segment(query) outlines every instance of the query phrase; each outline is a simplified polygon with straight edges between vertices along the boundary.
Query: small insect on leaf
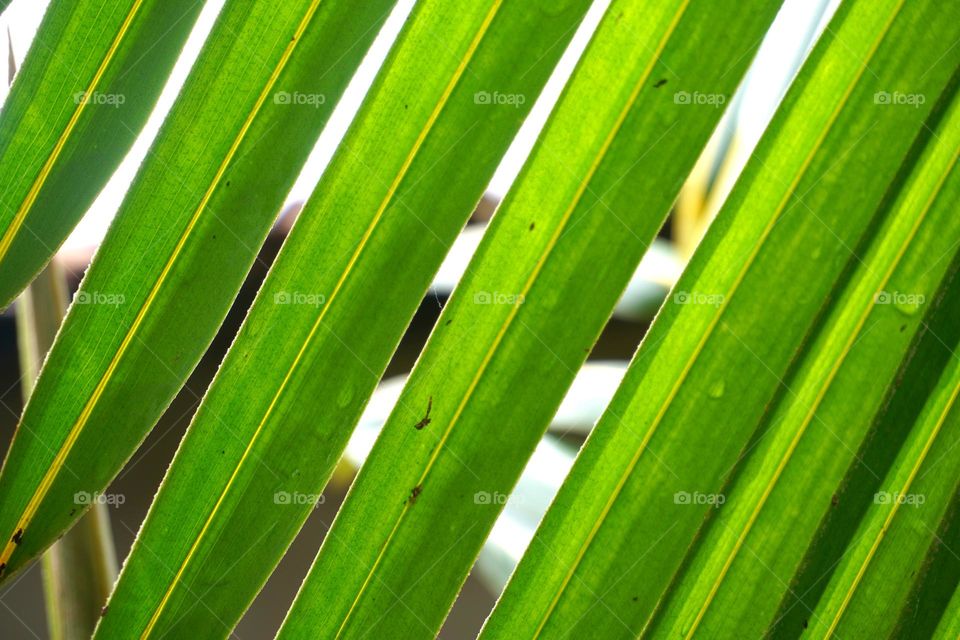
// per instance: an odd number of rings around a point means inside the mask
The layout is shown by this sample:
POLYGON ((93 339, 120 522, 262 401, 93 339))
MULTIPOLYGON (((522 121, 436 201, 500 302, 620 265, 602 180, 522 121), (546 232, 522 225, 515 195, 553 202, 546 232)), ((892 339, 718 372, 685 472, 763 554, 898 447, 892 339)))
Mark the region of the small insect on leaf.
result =
POLYGON ((416 485, 411 491, 410 497, 408 501, 411 505, 415 503, 418 497, 422 491, 422 485, 416 485))
POLYGON ((431 423, 430 413, 432 408, 432 395, 428 400, 428 405, 426 413, 423 419, 422 419, 415 425, 415 429, 420 430, 427 426, 431 423))

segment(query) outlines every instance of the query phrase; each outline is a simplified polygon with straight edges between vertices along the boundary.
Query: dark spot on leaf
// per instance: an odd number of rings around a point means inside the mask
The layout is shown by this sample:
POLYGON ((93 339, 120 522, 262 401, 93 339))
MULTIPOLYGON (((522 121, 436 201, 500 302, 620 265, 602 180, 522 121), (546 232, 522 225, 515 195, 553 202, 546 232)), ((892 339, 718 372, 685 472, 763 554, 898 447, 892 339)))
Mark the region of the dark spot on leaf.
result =
POLYGON ((416 485, 411 491, 410 498, 409 496, 408 502, 413 505, 422 491, 422 485, 416 485))
POLYGON ((835 507, 839 504, 839 498, 837 494, 833 494, 831 498, 831 505, 835 507))
POLYGON ((451 324, 452 322, 452 320, 447 320, 445 324, 445 326, 447 326, 451 324))
POLYGON ((901 333, 905 331, 907 327, 907 325, 905 324, 900 327, 900 331, 901 333))
POLYGON ((100 613, 100 617, 105 617, 108 611, 108 605, 106 605, 101 608, 100 613))
POLYGON ((12 538, 13 543, 17 545, 21 543, 23 535, 23 528, 19 528, 15 533, 12 538))
POLYGON ((808 621, 806 620, 804 620, 802 624, 803 628, 806 629, 808 628, 808 621))
POLYGON ((529 226, 529 230, 531 231, 535 229, 535 222, 531 222, 529 226))
POLYGON ((229 180, 225 182, 226 187, 230 187, 231 185, 231 181, 229 180))
POLYGON ((71 509, 69 515, 72 516, 76 513, 76 508, 72 508, 74 509, 71 509))
POLYGON ((632 599, 633 602, 637 602, 639 598, 638 596, 634 596, 632 599))
POLYGON ((427 426, 431 423, 430 413, 432 408, 432 396, 430 396, 428 400, 428 404, 425 416, 415 425, 415 429, 420 430, 427 426))
POLYGON ((654 86, 655 88, 659 88, 663 86, 667 83, 667 79, 660 79, 654 86))

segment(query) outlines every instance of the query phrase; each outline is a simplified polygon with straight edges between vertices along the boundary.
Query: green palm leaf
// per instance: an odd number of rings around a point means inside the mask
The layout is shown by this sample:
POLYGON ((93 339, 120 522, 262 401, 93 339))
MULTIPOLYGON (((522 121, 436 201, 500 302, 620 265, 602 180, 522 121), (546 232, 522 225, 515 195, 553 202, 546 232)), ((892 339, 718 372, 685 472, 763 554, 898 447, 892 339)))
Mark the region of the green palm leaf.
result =
POLYGON ((0 116, 0 182, 4 185, 0 210, 0 308, 6 307, 42 268, 79 220, 128 151, 147 118, 203 4, 197 0, 123 0, 108 3, 92 0, 52 2, 0 116))
POLYGON ((260 589, 314 505, 380 375, 449 246, 463 226, 588 5, 587 1, 494 0, 467 4, 454 0, 423 0, 417 6, 329 168, 296 223, 186 435, 125 567, 97 634, 101 638, 194 634, 219 635, 231 629, 260 589), (435 57, 422 55, 440 43, 444 48, 435 57), (225 438, 222 425, 228 418, 230 430, 225 438))
POLYGON ((754 49, 732 47, 730 43, 757 43, 777 10, 778 2, 752 2, 735 11, 714 3, 623 1, 612 3, 517 184, 503 204, 429 344, 327 539, 280 635, 293 639, 313 632, 325 637, 355 637, 396 633, 414 637, 437 631, 507 495, 672 203, 680 187, 721 114, 719 107, 737 86, 754 49), (698 104, 694 94, 711 97, 710 104, 698 104), (713 30, 722 23, 722 39, 713 30))
MULTIPOLYGON (((696 619, 706 632, 729 633, 734 629, 762 635, 790 586, 821 523, 845 496, 851 485, 843 480, 847 467, 864 464, 863 480, 871 485, 885 466, 878 460, 866 460, 860 450, 864 443, 879 436, 873 434, 874 419, 887 404, 887 389, 894 386, 915 346, 915 339, 927 331, 931 320, 925 302, 934 298, 958 251, 954 239, 960 235, 960 222, 954 214, 960 190, 960 170, 956 168, 960 138, 958 107, 951 88, 946 95, 951 112, 942 123, 930 122, 932 133, 921 157, 877 231, 873 245, 858 253, 852 274, 794 374, 783 382, 788 392, 771 411, 737 478, 723 490, 727 501, 698 540, 697 547, 656 628, 659 635, 674 636, 696 619), (743 584, 765 586, 746 601, 743 597, 743 584), (930 255, 942 257, 931 265, 930 255), (789 528, 778 526, 785 521, 792 522, 789 528)), ((938 375, 935 369, 926 371, 925 379, 938 375)), ((898 440, 884 435, 887 446, 898 440)), ((857 507, 845 503, 847 514, 857 507)), ((937 359, 925 357, 928 366, 937 359)))
MULTIPOLYGON (((49 633, 52 640, 83 640, 91 635, 117 575, 117 561, 109 528, 110 522, 106 504, 98 504, 49 549, 43 558, 43 578, 49 633)), ((25 397, 29 396, 32 383, 38 372, 44 355, 52 344, 67 307, 66 279, 63 267, 58 261, 52 261, 17 299, 18 349, 22 370, 25 375, 22 385, 25 397)))
POLYGON ((87 503, 76 497, 101 493, 149 431, 188 376, 219 326, 315 139, 392 4, 392 0, 369 3, 359 13, 350 1, 297 0, 279 7, 265 0, 252 3, 236 0, 224 7, 214 30, 84 280, 43 369, 0 474, 0 528, 6 539, 0 558, 9 575, 36 556, 81 515, 87 503))
POLYGON ((946 609, 945 613, 937 627, 934 636, 935 640, 945 640, 955 638, 960 634, 960 587, 954 589, 953 595, 946 609))
MULTIPOLYGON (((960 260, 954 256, 945 285, 926 304, 931 307, 922 321, 923 329, 880 417, 844 478, 834 501, 844 509, 834 508, 822 523, 793 583, 796 596, 790 593, 781 604, 777 627, 797 635, 802 627, 819 636, 832 625, 836 636, 857 635, 932 637, 960 577, 960 560, 953 549, 958 533, 957 502, 956 449, 957 439, 951 407, 957 381, 955 352, 960 342, 960 310, 957 273, 960 260), (877 611, 880 606, 886 615, 865 616, 864 604, 877 611)), ((942 207, 957 195, 957 189, 944 187, 942 207)), ((930 253, 921 262, 923 270, 930 267, 930 253)))
MULTIPOLYGON (((720 500, 726 479, 752 440, 770 402, 780 394, 796 357, 808 346, 833 291, 848 280, 858 260, 850 255, 871 240, 888 209, 882 206, 889 187, 900 188, 900 164, 916 141, 931 138, 925 120, 950 79, 958 59, 936 44, 956 40, 956 24, 929 27, 936 10, 934 3, 852 2, 842 6, 791 90, 737 186, 645 340, 623 384, 589 440, 485 629, 486 637, 588 632, 613 635, 646 632, 704 519, 720 500), (919 109, 883 104, 883 92, 907 90, 930 97, 919 109), (912 57, 906 68, 901 48, 922 38, 927 55, 912 57)), ((700 610, 680 623, 682 635, 692 635, 703 621, 700 610)), ((739 604, 748 610, 755 605, 748 597, 739 604)))
MULTIPOLYGON (((934 577, 938 553, 949 553, 949 545, 957 539, 954 534, 945 543, 941 535, 953 528, 947 518, 956 519, 957 475, 945 471, 960 468, 960 424, 955 407, 960 388, 960 359, 954 358, 900 451, 896 461, 882 483, 850 546, 833 575, 818 606, 810 617, 807 634, 813 637, 891 636, 900 620, 904 626, 900 632, 913 631, 913 603, 908 600, 915 594, 933 598, 936 594, 924 593, 923 582, 934 577), (887 615, 878 616, 877 611, 883 609, 887 615)), ((937 619, 936 612, 917 618, 924 622, 937 619)), ((918 599, 918 607, 924 607, 926 599, 918 599)))
MULTIPOLYGON (((460 615, 476 605, 470 571, 501 595, 479 636, 487 638, 956 638, 960 632, 960 243, 960 23, 955 5, 927 0, 596 0, 215 0, 202 13, 216 21, 62 321, 38 311, 45 279, 32 283, 132 146, 203 6, 202 0, 52 0, 0 117, 0 309, 17 296, 18 342, 28 399, 0 473, 0 580, 9 589, 44 550, 51 635, 99 638, 218 638, 262 623, 256 600, 319 501, 338 496, 350 464, 361 467, 277 635, 286 639, 461 636, 460 615), (284 202, 332 156, 296 223, 275 228, 287 238, 189 426, 113 588, 102 522, 88 515, 177 395, 219 331, 284 202), (637 291, 658 300, 677 281, 631 363, 583 364, 624 348, 624 333, 645 329, 616 311, 637 291), (378 384, 391 361, 401 370, 429 312, 457 284, 412 372, 378 384), (545 119, 528 159, 488 225, 488 206, 545 119), (677 200, 676 224, 660 232, 677 200)), ((295 551, 260 599, 273 600, 297 558, 295 551)), ((25 12, 6 12, 15 33, 25 12)), ((6 600, 4 614, 30 620, 6 600)))

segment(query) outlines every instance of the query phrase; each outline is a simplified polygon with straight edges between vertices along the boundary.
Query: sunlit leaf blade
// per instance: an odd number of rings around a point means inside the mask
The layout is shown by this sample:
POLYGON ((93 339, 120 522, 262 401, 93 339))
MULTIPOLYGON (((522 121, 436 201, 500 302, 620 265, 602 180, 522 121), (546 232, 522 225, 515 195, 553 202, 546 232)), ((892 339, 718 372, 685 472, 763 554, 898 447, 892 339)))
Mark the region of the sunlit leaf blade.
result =
MULTIPOLYGON (((953 354, 960 344, 957 328, 960 314, 960 280, 955 278, 943 302, 950 324, 930 322, 926 340, 948 354, 948 366, 913 424, 901 422, 902 437, 889 438, 899 445, 895 460, 880 482, 871 483, 875 493, 860 492, 856 496, 864 506, 862 519, 831 576, 822 576, 827 586, 814 611, 808 611, 805 637, 884 637, 903 636, 930 637, 960 578, 960 559, 956 556, 958 545, 958 492, 960 485, 960 421, 957 410, 957 398, 960 393, 960 359, 953 354)), ((953 195, 960 194, 955 180, 953 195)))
POLYGON ((960 585, 955 590, 942 618, 936 628, 935 634, 932 637, 936 640, 954 640, 960 636, 960 585))
MULTIPOLYGON (((783 380, 785 393, 770 411, 733 482, 723 489, 724 504, 698 539, 684 571, 651 635, 675 638, 684 629, 710 634, 743 633, 760 636, 773 623, 780 600, 786 597, 807 549, 816 537, 819 523, 838 507, 848 514, 854 507, 843 493, 845 471, 854 464, 864 464, 868 483, 881 477, 885 466, 879 458, 864 459, 860 448, 870 438, 895 447, 896 437, 873 435, 874 420, 889 401, 887 390, 903 376, 902 364, 915 350, 914 340, 929 329, 930 318, 927 312, 960 247, 960 221, 955 214, 960 196, 960 171, 955 164, 960 150, 960 103, 951 87, 943 97, 949 113, 938 126, 938 115, 927 124, 931 133, 920 137, 920 162, 908 155, 903 183, 869 246, 857 247, 851 275, 794 373, 783 380)), ((923 377, 937 379, 938 369, 925 370, 923 377)), ((885 616, 892 627, 896 618, 885 616)), ((927 357, 928 366, 938 360, 927 357)))
MULTIPOLYGON (((117 575, 118 569, 106 505, 95 505, 76 525, 48 549, 42 560, 42 578, 48 631, 51 640, 83 640, 91 635, 117 575)), ((16 311, 17 349, 21 375, 20 382, 24 403, 28 400, 46 354, 52 345, 66 312, 68 297, 66 274, 60 261, 52 260, 19 296, 16 311)), ((12 82, 18 69, 8 29, 8 83, 12 82)))
POLYGON ((474 209, 498 163, 589 4, 586 0, 490 0, 467 3, 456 0, 423 0, 418 3, 356 119, 317 188, 298 219, 180 447, 125 567, 97 638, 221 636, 229 632, 272 571, 309 512, 330 475, 365 404, 449 247, 474 209))
MULTIPOLYGON (((99 504, 83 516, 78 524, 52 545, 43 558, 43 584, 49 636, 53 640, 84 640, 91 635, 117 575, 117 561, 113 545, 106 505, 99 504)), ((50 262, 19 297, 16 308, 18 353, 22 375, 21 386, 26 401, 30 393, 44 356, 53 342, 68 303, 66 276, 61 264, 55 260, 50 262)))
MULTIPOLYGON (((938 380, 949 365, 960 341, 960 280, 957 276, 960 262, 955 256, 942 291, 925 301, 919 340, 910 346, 909 354, 869 435, 830 501, 831 505, 790 584, 790 588, 783 598, 771 632, 775 637, 797 637, 806 626, 833 573, 850 547, 867 512, 873 507, 883 479, 899 452, 928 399, 934 392, 938 380)), ((901 610, 897 627, 918 637, 930 637, 952 591, 960 578, 960 557, 950 550, 958 545, 949 541, 960 539, 959 522, 955 516, 948 515, 944 518, 952 523, 937 534, 945 543, 936 555, 936 561, 918 570, 914 596, 910 596, 910 605, 901 610)), ((936 266, 937 261, 927 255, 927 267, 936 266)))
POLYGON ((429 344, 329 535, 281 632, 283 637, 434 636, 512 487, 666 213, 750 61, 754 48, 776 13, 778 2, 749 2, 738 7, 698 2, 617 0, 609 9, 517 184, 506 199, 429 344))
POLYGON ((0 308, 7 306, 53 255, 117 167, 144 124, 203 4, 197 0, 119 0, 107 3, 96 0, 54 0, 47 12, 0 115, 0 280, 0 308))
POLYGON ((955 485, 951 502, 932 531, 925 531, 910 543, 917 545, 928 544, 924 556, 917 565, 911 567, 911 577, 902 586, 911 590, 897 615, 897 620, 892 635, 901 637, 913 634, 919 637, 934 637, 939 627, 949 622, 956 612, 950 609, 952 596, 960 584, 960 556, 957 552, 960 542, 960 486, 955 485))
MULTIPOLYGON (((849 278, 856 260, 850 253, 869 239, 890 209, 880 207, 907 154, 918 137, 930 137, 924 122, 950 79, 960 54, 948 48, 960 35, 960 23, 938 20, 936 2, 856 1, 843 4, 796 81, 721 214, 709 232, 645 340, 618 393, 594 431, 486 626, 485 637, 550 637, 564 634, 635 635, 645 630, 704 518, 718 501, 726 478, 757 428, 770 401, 779 396, 794 359, 809 341, 832 291, 849 278)), ((694 619, 682 634, 695 632, 694 619)))
MULTIPOLYGON (((955 402, 960 380, 954 377, 942 394, 931 403, 932 410, 941 410, 940 415, 924 416, 922 427, 912 434, 895 468, 883 484, 853 546, 848 550, 819 607, 811 614, 807 634, 811 637, 865 637, 873 633, 889 635, 903 617, 902 612, 911 605, 912 588, 933 569, 931 562, 956 547, 956 537, 944 542, 938 533, 946 513, 952 506, 949 500, 958 490, 955 470, 960 466, 955 402), (875 613, 881 608, 887 615, 879 616, 875 613)), ((911 617, 903 622, 911 632, 915 624, 911 617)), ((918 618, 925 621, 938 619, 934 616, 918 618)))
MULTIPOLYGON (((226 4, 177 102, 125 200, 72 305, 27 406, 0 476, 0 528, 4 541, 0 558, 9 575, 49 545, 90 503, 81 498, 100 493, 128 459, 189 375, 226 313, 275 216, 321 128, 392 5, 392 0, 366 3, 361 12, 348 0, 301 0, 281 4, 235 0, 226 4)), ((220 424, 220 433, 229 433, 229 424, 220 424)))

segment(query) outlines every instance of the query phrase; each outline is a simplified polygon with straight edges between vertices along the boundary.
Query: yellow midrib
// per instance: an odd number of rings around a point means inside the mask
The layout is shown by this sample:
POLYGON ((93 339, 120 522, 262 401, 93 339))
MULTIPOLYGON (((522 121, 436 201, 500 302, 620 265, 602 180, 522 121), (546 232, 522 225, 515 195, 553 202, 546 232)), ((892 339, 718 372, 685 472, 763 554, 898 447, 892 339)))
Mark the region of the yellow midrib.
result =
MULTIPOLYGON (((196 222, 200 214, 223 175, 262 106, 300 41, 322 0, 312 0, 310 5, 275 68, 227 155, 191 222, 168 266, 176 256, 196 222)), ((200 536, 190 549, 180 568, 165 593, 153 615, 141 635, 142 640, 150 635, 196 549, 200 539, 209 525, 209 518, 201 532, 200 536)), ((226 489, 215 504, 213 514, 219 508, 226 493, 226 489)), ((232 483, 239 469, 239 464, 228 482, 232 483)), ((249 450, 249 446, 241 460, 241 465, 249 450)), ((273 402, 267 412, 273 409, 273 402)))
MULTIPOLYGON (((436 114, 445 105, 449 97, 489 29, 504 0, 495 0, 485 18, 447 88, 437 107, 436 114)), ((377 568, 381 560, 383 553, 393 536, 396 529, 395 525, 380 552, 343 619, 335 637, 339 638, 343 632, 377 568)), ((404 512, 408 506, 404 505, 404 512)), ((437 450, 442 446, 442 441, 437 450)))
MULTIPOLYGON (((719 323, 732 298, 733 298, 783 212, 790 198, 796 190, 837 119, 857 83, 866 69, 865 63, 829 118, 826 126, 812 147, 767 225, 732 284, 729 292, 723 299, 717 312, 704 333, 657 413, 651 425, 614 489, 565 576, 547 613, 547 618, 555 607, 603 523, 661 422, 707 342, 719 323)), ((881 42, 887 30, 883 33, 874 45, 874 51, 881 42)), ((537 636, 546 622, 546 616, 538 629, 537 636)), ((896 13, 906 0, 901 0, 896 13)))
POLYGON ((6 256, 14 239, 19 232, 27 216, 81 116, 91 95, 95 92, 127 33, 144 0, 135 0, 130 10, 92 79, 84 95, 87 99, 81 100, 40 171, 17 212, 0 240, 0 263, 6 256))
POLYGON ((807 428, 812 421, 832 383, 860 335, 861 330, 872 312, 872 302, 886 287, 929 212, 960 155, 960 147, 958 149, 914 223, 907 237, 895 256, 873 296, 850 335, 842 351, 829 373, 772 476, 737 540, 687 635, 688 638, 696 629, 714 598, 747 537, 795 451, 807 428))
MULTIPOLYGON (((559 240, 568 222, 589 186, 590 182, 608 152, 668 41, 690 0, 685 0, 674 17, 659 45, 632 91, 584 177, 581 181, 569 205, 563 214, 555 230, 522 288, 518 299, 522 299, 529 293, 559 240)), ((492 359, 520 309, 520 304, 514 304, 494 338, 436 447, 435 446, 416 486, 421 486, 428 476, 492 359)), ((337 635, 338 639, 376 571, 409 509, 408 501, 387 538, 343 621, 337 635)))
POLYGON ((286 373, 227 483, 177 572, 141 638, 146 639, 152 630, 208 530, 279 400, 309 347, 326 314, 333 304, 373 233, 422 147, 465 70, 482 36, 503 0, 495 0, 495 5, 483 27, 483 31, 475 40, 456 70, 452 78, 389 188, 382 202, 356 248, 323 308, 286 373))
MULTIPOLYGON (((894 500, 891 510, 884 522, 846 594, 824 638, 830 638, 834 633, 866 571, 899 509, 900 500, 894 500)), ((925 444, 901 490, 898 495, 903 496, 909 492, 913 483, 935 440, 939 434, 960 393, 960 385, 955 386, 947 403, 925 444)))
MULTIPOLYGON (((24 201, 0 241, 0 263, 4 258, 44 184, 89 100, 85 99, 81 101, 33 184, 24 201)), ((87 98, 95 91, 129 29, 144 0, 135 0, 105 56, 90 83, 85 94, 87 98)), ((44 476, 36 493, 32 497, 18 523, 13 530, 15 532, 26 527, 56 473, 51 476, 48 469, 48 474, 44 476)), ((0 556, 0 566, 4 566, 17 546, 10 536, 0 556)), ((62 447, 52 464, 59 470, 65 459, 66 455, 62 447)), ((73 442, 70 438, 71 432, 64 446, 72 446, 73 442)))
MULTIPOLYGON (((653 68, 662 50, 662 45, 653 57, 642 78, 637 84, 585 176, 578 187, 570 204, 559 221, 558 225, 521 291, 518 299, 522 299, 528 294, 557 243, 564 230, 567 223, 581 200, 598 168, 604 158, 653 68)), ((497 333, 442 436, 430 457, 417 485, 422 486, 486 370, 498 347, 519 311, 520 305, 515 303, 497 333)), ((384 543, 362 586, 338 631, 337 638, 339 638, 348 620, 377 569, 409 509, 410 503, 408 502, 384 543)), ((676 22, 690 0, 684 0, 684 5, 675 18, 676 22)), ((662 43, 663 46, 669 38, 669 32, 662 43)), ((671 26, 670 33, 675 26, 675 22, 671 26)))

